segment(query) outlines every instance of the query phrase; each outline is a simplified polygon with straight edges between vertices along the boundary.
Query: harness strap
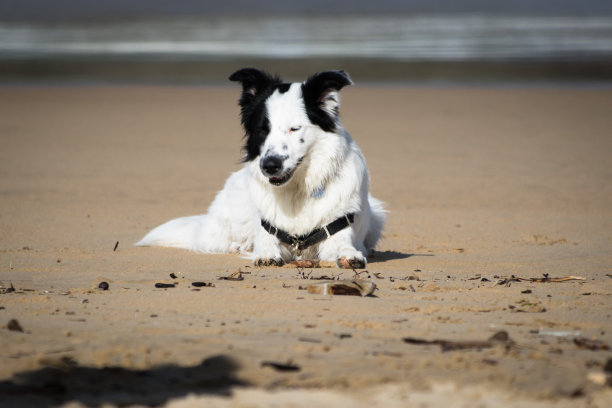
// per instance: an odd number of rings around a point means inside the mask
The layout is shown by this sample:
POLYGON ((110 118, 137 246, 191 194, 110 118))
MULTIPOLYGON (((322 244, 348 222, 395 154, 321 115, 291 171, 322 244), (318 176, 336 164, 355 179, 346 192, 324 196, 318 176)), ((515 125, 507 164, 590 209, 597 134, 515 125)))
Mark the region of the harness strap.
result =
POLYGON ((354 213, 349 213, 318 229, 314 230, 308 234, 299 236, 293 235, 286 232, 273 226, 268 222, 262 219, 261 222, 262 227, 270 234, 274 236, 284 243, 292 246, 301 251, 311 246, 321 242, 347 227, 351 225, 354 221, 354 213))

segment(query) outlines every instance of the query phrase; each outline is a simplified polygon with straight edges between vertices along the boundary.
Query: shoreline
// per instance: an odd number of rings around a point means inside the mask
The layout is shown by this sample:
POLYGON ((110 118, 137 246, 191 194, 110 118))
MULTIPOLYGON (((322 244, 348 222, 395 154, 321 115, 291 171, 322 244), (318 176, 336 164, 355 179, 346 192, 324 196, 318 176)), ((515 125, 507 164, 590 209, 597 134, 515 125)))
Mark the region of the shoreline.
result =
POLYGON ((119 57, 63 58, 48 58, 26 58, 2 59, 0 66, 0 84, 53 82, 61 84, 82 83, 153 85, 211 85, 226 84, 227 73, 244 66, 255 66, 271 72, 282 72, 285 77, 295 81, 306 77, 314 72, 341 67, 350 74, 357 83, 392 84, 400 83, 405 85, 422 84, 461 84, 479 86, 490 84, 537 83, 545 82, 554 86, 574 83, 599 84, 609 85, 612 81, 612 59, 577 60, 565 59, 521 60, 427 61, 404 61, 388 59, 334 58, 289 58, 283 59, 245 58, 190 59, 123 58, 119 57))

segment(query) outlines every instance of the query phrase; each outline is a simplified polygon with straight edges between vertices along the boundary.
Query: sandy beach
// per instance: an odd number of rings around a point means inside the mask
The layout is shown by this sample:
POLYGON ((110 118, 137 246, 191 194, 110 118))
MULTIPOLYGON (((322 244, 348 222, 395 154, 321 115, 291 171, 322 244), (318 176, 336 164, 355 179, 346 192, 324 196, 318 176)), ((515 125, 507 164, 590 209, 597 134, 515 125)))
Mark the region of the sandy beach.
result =
POLYGON ((203 255, 175 249, 132 247, 148 230, 174 217, 203 213, 230 173, 240 168, 242 133, 238 122, 238 87, 78 87, 2 87, 0 96, 0 407, 159 406, 177 408, 208 406, 463 407, 612 407, 612 114, 612 89, 536 87, 395 87, 358 84, 343 91, 342 121, 367 157, 373 195, 384 201, 389 211, 384 237, 359 278, 374 282, 378 288, 372 297, 315 295, 304 288, 323 279, 351 279, 357 273, 336 268, 254 267, 238 255, 203 255), (155 283, 175 284, 170 288, 156 288, 155 283), (108 291, 97 287, 107 281, 108 291))

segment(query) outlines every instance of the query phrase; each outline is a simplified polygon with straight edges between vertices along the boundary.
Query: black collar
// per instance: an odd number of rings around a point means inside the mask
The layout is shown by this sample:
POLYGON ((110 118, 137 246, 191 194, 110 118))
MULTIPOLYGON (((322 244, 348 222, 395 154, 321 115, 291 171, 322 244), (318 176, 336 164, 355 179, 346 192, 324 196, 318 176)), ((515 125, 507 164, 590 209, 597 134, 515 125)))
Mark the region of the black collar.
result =
POLYGON ((341 217, 321 228, 314 230, 308 234, 299 236, 293 235, 286 232, 273 226, 268 222, 262 219, 261 222, 262 227, 269 233, 274 236, 284 243, 293 246, 299 251, 301 251, 311 246, 321 242, 347 227, 354 222, 354 213, 350 213, 341 217))

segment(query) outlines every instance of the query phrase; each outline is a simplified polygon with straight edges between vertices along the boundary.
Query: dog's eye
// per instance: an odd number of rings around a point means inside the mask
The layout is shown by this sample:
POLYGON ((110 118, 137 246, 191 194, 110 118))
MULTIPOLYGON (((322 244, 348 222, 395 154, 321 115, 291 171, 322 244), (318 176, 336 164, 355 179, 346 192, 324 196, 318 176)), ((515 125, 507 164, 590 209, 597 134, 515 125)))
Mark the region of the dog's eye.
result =
POLYGON ((301 129, 301 126, 294 126, 296 127, 291 127, 290 130, 290 132, 295 132, 301 129))

